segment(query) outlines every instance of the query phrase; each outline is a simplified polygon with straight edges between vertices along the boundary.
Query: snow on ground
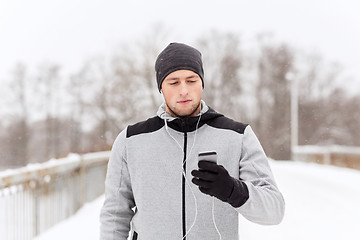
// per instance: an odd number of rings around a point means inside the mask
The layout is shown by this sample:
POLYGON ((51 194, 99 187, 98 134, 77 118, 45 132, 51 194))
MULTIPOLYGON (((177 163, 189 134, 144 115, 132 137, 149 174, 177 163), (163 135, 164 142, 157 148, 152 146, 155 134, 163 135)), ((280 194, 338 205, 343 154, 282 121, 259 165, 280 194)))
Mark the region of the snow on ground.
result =
MULTIPOLYGON (((286 202, 286 211, 284 219, 280 225, 272 226, 263 226, 252 223, 240 216, 240 222, 239 231, 241 240, 283 240, 295 240, 299 239, 316 240, 323 239, 330 240, 347 239, 345 240, 359 239, 360 233, 360 223, 359 219, 360 213, 360 171, 316 164, 285 161, 287 162, 271 161, 270 163, 279 187, 283 194, 286 202)), ((92 202, 87 204, 73 216, 67 220, 60 223, 51 229, 39 236, 34 240, 49 240, 80 239, 95 240, 99 239, 99 212, 104 199, 103 195, 101 197, 92 202)))

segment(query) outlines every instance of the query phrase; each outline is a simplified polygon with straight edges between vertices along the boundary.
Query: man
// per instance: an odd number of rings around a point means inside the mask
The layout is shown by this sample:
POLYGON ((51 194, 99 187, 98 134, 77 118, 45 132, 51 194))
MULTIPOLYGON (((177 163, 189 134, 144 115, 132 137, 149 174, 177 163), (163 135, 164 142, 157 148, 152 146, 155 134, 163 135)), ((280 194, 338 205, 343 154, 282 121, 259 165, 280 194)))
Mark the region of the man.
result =
POLYGON ((113 146, 106 179, 105 203, 101 211, 101 240, 126 240, 130 231, 132 239, 150 240, 157 239, 219 239, 232 240, 239 239, 238 213, 249 220, 261 224, 279 224, 284 216, 284 202, 272 175, 267 158, 258 140, 250 126, 230 119, 210 108, 201 99, 204 86, 204 74, 200 52, 194 48, 181 43, 172 43, 159 54, 155 64, 156 76, 159 91, 163 94, 164 100, 155 117, 128 127, 119 134, 113 146), (216 152, 216 163, 208 161, 198 161, 198 154, 205 151, 216 152))

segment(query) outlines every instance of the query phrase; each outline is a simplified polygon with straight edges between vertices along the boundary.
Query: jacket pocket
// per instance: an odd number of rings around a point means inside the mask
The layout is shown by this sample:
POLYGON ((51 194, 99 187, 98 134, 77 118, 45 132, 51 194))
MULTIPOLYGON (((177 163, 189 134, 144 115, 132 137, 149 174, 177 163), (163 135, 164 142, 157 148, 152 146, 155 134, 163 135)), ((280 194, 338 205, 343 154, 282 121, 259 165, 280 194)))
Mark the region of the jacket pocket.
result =
POLYGON ((137 232, 134 231, 132 240, 137 240, 138 239, 138 235, 137 232))

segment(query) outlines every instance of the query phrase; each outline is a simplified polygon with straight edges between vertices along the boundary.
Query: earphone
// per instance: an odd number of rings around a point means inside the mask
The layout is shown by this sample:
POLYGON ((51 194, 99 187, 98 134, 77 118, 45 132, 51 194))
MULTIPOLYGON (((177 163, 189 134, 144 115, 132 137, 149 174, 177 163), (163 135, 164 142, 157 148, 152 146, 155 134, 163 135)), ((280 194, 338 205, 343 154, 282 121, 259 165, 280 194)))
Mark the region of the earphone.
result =
MULTIPOLYGON (((182 172, 184 179, 185 177, 186 182, 190 189, 195 203, 195 216, 192 224, 188 231, 186 233, 181 240, 183 240, 190 232, 194 226, 195 225, 198 213, 198 208, 197 199, 193 190, 186 176, 186 174, 183 168, 184 165, 187 160, 187 155, 185 159, 182 163, 182 172)), ((222 240, 222 237, 220 232, 218 228, 215 220, 214 203, 214 197, 212 197, 212 215, 214 226, 219 236, 219 239, 222 240)), ((196 129, 192 146, 188 155, 189 157, 195 145, 198 127, 201 117, 201 113, 198 120, 198 121, 196 125, 196 129)), ((179 142, 171 135, 168 129, 168 127, 166 119, 164 119, 165 124, 165 128, 168 134, 177 144, 182 151, 183 153, 183 149, 179 142)))
POLYGON ((165 96, 164 95, 161 89, 160 92, 160 93, 162 97, 163 102, 166 104, 165 96))

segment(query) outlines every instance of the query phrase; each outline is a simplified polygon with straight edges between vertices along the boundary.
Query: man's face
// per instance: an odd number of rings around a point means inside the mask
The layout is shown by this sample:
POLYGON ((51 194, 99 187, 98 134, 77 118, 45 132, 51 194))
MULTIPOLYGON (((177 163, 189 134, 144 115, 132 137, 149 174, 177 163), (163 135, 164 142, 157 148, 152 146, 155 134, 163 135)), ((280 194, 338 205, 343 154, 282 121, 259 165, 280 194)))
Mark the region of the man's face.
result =
POLYGON ((174 117, 179 117, 194 116, 200 113, 201 107, 200 102, 202 94, 202 81, 198 74, 192 71, 188 70, 178 70, 169 74, 164 80, 161 88, 166 104, 166 109, 167 113, 174 117))

